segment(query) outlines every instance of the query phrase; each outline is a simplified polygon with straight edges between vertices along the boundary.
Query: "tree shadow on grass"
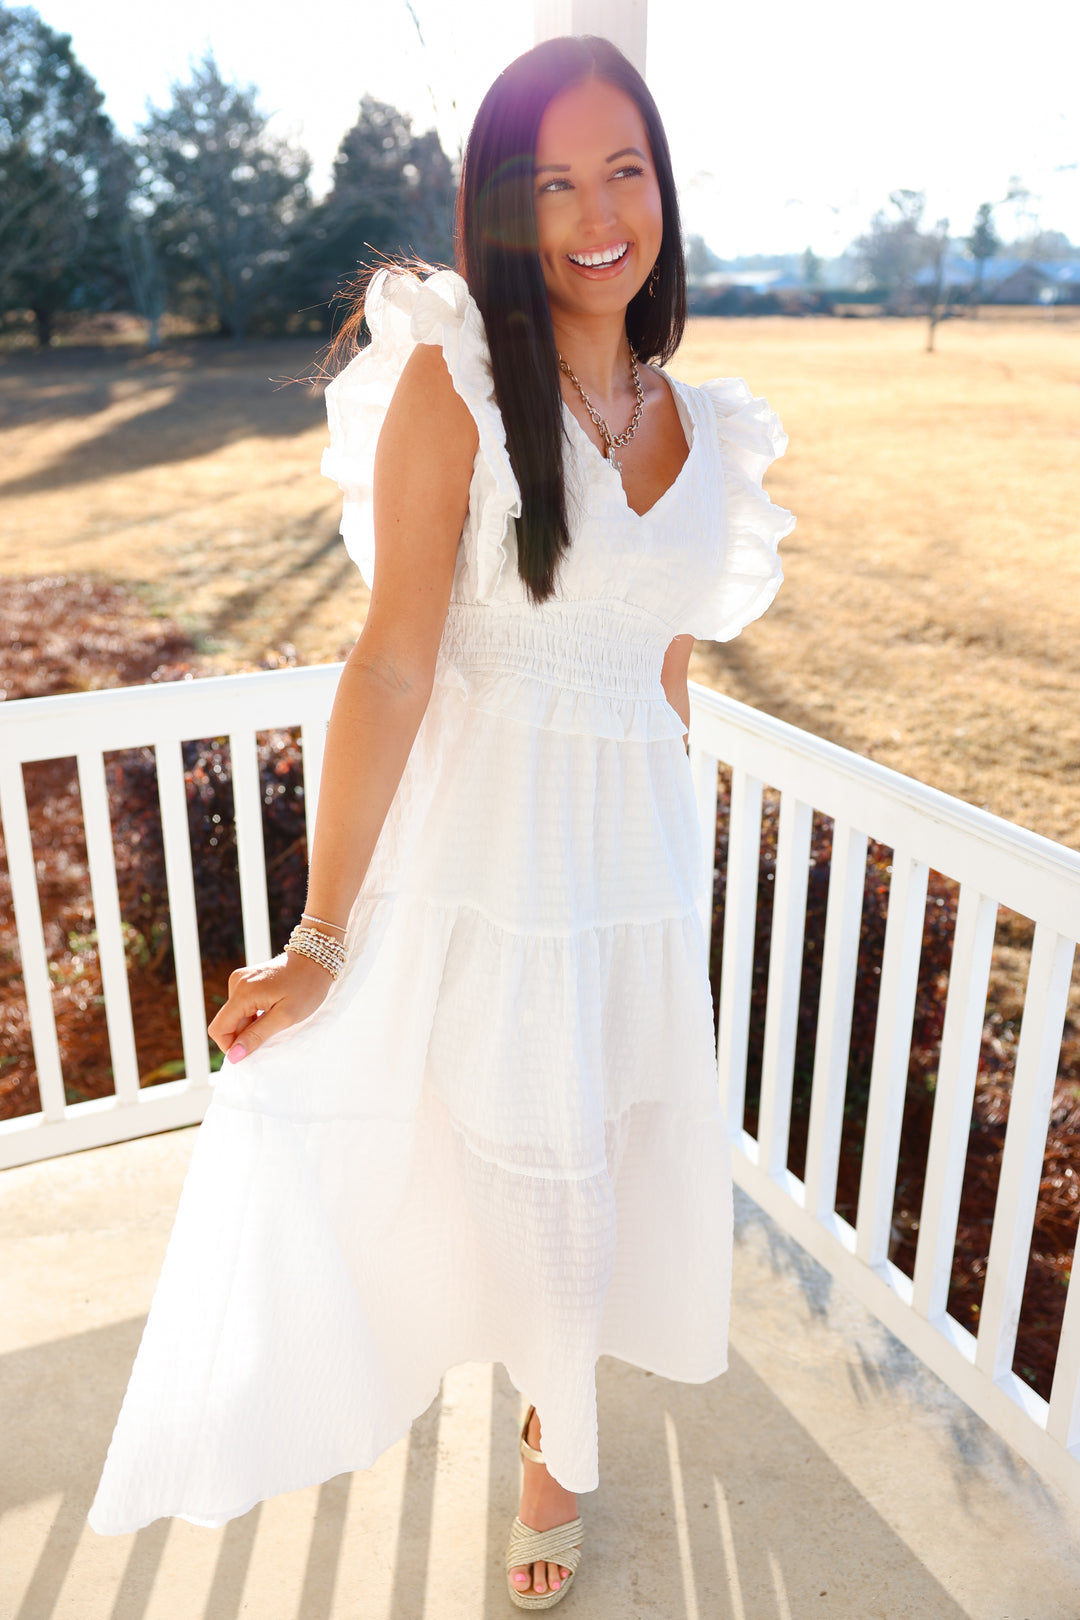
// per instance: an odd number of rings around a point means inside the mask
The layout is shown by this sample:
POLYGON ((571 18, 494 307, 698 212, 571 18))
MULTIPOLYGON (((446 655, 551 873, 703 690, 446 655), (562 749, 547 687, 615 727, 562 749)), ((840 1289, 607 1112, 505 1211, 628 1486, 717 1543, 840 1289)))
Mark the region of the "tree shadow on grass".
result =
POLYGON ((146 394, 147 407, 60 451, 47 465, 25 475, 0 482, 0 495, 11 497, 58 490, 205 456, 229 444, 253 437, 290 437, 317 427, 326 419, 321 390, 293 380, 312 368, 308 345, 282 345, 226 353, 206 347, 182 364, 167 357, 157 366, 146 359, 35 367, 24 361, 0 371, 0 429, 68 420, 83 423, 120 401, 146 394), (170 390, 168 399, 160 399, 162 388, 170 390), (14 385, 9 391, 2 387, 6 378, 14 385))
POLYGON ((752 707, 853 752, 864 754, 865 741, 850 734, 835 717, 826 719, 821 712, 801 702, 788 675, 758 656, 750 644, 737 641, 722 643, 699 641, 696 645, 697 672, 694 678, 720 693, 734 697, 752 707))

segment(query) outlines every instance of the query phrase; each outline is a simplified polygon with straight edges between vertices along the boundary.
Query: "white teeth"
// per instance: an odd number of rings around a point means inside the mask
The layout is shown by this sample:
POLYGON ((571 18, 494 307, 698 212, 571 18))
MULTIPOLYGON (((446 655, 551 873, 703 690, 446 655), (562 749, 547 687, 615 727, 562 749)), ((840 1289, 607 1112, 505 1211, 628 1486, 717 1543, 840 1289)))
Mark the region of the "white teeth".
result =
POLYGON ((626 241, 600 252, 577 254, 572 253, 568 255, 572 262, 587 267, 596 267, 615 262, 625 254, 629 245, 626 241))

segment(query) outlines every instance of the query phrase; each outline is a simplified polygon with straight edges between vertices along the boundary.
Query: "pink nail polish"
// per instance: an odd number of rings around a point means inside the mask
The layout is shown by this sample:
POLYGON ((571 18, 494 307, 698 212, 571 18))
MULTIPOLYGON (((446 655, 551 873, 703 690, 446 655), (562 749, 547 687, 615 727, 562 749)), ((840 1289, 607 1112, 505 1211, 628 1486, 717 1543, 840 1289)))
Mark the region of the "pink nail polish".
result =
POLYGON ((226 1060, 234 1064, 242 1060, 247 1054, 246 1048, 239 1042, 234 1042, 226 1052, 226 1060))

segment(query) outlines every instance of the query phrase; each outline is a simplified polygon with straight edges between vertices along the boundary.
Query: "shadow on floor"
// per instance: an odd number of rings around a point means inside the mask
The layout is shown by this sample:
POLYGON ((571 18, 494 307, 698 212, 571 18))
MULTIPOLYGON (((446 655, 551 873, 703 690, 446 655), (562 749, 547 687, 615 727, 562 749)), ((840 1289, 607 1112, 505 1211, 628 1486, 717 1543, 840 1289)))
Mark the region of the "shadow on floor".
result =
MULTIPOLYGON (((588 1533, 581 1572, 564 1610, 570 1620, 613 1620, 614 1616, 653 1616, 667 1620, 802 1620, 841 1616, 857 1620, 969 1620, 962 1610, 743 1360, 734 1356, 728 1375, 704 1386, 679 1385, 605 1357, 598 1374, 603 1489, 581 1502, 588 1533)), ((361 1476, 339 1476, 320 1487, 313 1517, 296 1521, 307 1551, 300 1570, 285 1561, 259 1507, 220 1530, 196 1532, 217 1540, 208 1594, 175 1611, 175 1620, 235 1620, 246 1611, 245 1588, 253 1573, 280 1598, 271 1620, 356 1620, 358 1583, 370 1563, 371 1611, 390 1620, 455 1620, 458 1615, 494 1620, 510 1614, 501 1561, 518 1488, 515 1437, 521 1402, 500 1367, 465 1417, 490 1431, 486 1498, 468 1506, 450 1560, 432 1527, 439 1492, 454 1490, 454 1457, 439 1445, 440 1400, 417 1421, 408 1440, 395 1546, 380 1575, 374 1549, 362 1546, 363 1518, 348 1520, 350 1496, 361 1476), (483 1606, 458 1607, 453 1600, 455 1558, 470 1565, 483 1606)), ((141 1329, 134 1320, 2 1358, 4 1476, 0 1512, 56 1504, 25 1587, 8 1596, 10 1620, 47 1620, 77 1614, 81 1620, 143 1620, 150 1610, 174 1618, 155 1591, 171 1523, 162 1520, 130 1537, 95 1538, 84 1523, 141 1329), (93 1601, 80 1589, 89 1560, 96 1568, 93 1601)))

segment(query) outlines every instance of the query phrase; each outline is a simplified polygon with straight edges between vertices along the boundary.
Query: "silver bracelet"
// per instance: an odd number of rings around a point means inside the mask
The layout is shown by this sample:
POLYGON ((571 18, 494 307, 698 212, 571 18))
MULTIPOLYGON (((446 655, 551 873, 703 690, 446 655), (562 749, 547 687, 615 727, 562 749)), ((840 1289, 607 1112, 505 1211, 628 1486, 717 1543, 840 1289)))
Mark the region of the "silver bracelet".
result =
POLYGON ((307 912, 301 912, 301 919, 318 923, 322 926, 342 933, 346 933, 347 929, 341 925, 336 925, 331 923, 326 920, 307 912))
POLYGON ((285 951, 309 958, 326 970, 335 981, 345 967, 346 951, 343 943, 332 939, 314 930, 297 925, 293 930, 285 947, 285 951))

